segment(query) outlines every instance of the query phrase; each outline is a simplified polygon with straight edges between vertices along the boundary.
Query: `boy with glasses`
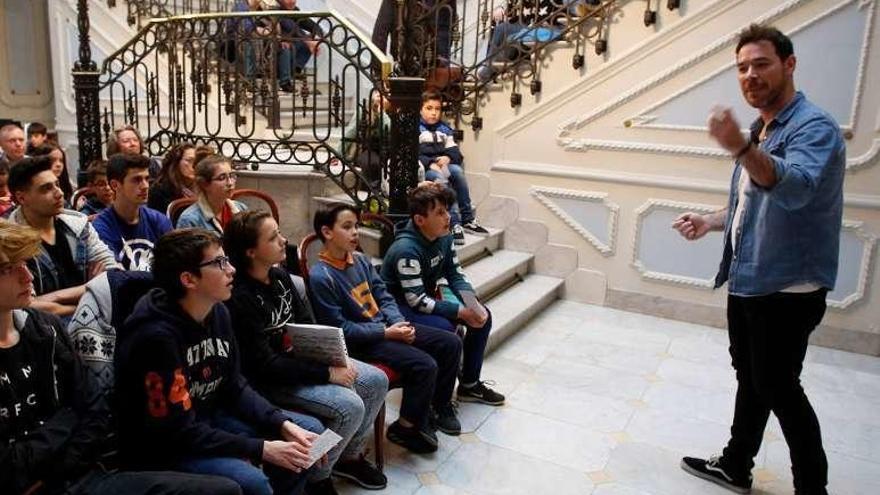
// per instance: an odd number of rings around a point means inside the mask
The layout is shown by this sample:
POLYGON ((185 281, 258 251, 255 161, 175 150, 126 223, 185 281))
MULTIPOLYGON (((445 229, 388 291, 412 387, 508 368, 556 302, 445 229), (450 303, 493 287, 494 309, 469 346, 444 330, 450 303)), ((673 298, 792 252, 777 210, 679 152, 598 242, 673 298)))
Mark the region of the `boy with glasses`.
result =
POLYGON ((121 455, 128 465, 149 469, 171 469, 203 474, 215 474, 231 478, 239 484, 245 494, 300 493, 310 472, 309 451, 316 436, 313 432, 324 430, 319 421, 311 417, 280 410, 252 389, 241 373, 236 342, 227 309, 222 303, 230 297, 235 270, 224 253, 218 237, 205 229, 185 229, 170 232, 160 239, 154 250, 153 274, 157 286, 140 300, 118 335, 119 347, 115 357, 119 411, 121 455), (265 465, 265 473, 256 466, 265 465))

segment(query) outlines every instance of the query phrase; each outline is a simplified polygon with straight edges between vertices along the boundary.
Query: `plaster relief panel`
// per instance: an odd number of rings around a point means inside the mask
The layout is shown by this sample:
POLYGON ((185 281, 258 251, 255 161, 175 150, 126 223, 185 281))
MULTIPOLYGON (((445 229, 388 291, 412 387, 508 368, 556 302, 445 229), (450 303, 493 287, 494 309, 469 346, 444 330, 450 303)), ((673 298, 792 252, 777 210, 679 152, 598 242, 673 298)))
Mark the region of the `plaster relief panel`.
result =
POLYGON ((865 297, 869 278, 872 271, 873 250, 876 238, 864 230, 861 222, 844 221, 840 236, 840 246, 838 270, 838 274, 834 290, 827 295, 826 301, 831 308, 846 309, 865 297))
POLYGON ((607 193, 580 191, 533 186, 530 190, 531 195, 544 205, 570 227, 585 239, 603 255, 607 256, 614 255, 617 219, 619 209, 618 205, 607 200, 607 193))
POLYGON ((636 211, 636 226, 634 235, 632 264, 645 279, 661 281, 711 289, 721 256, 723 234, 719 232, 710 232, 700 240, 688 241, 670 226, 678 216, 685 212, 707 213, 717 211, 717 206, 694 204, 655 199, 650 199, 636 211))

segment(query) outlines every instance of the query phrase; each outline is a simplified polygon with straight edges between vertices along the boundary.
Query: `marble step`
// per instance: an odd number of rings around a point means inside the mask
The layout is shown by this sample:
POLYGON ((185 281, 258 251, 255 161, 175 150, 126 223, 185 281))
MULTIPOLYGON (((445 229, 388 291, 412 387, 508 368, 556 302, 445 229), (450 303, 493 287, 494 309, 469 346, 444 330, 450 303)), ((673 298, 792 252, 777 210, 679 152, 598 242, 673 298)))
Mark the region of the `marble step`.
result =
POLYGON ((550 304, 558 298, 560 290, 564 283, 564 279, 542 275, 528 274, 522 282, 510 287, 486 303, 493 316, 493 324, 486 350, 487 354, 493 351, 504 341, 512 336, 524 326, 526 322, 538 314, 550 304))
POLYGON ((464 271, 479 297, 485 298, 518 277, 524 277, 529 271, 530 263, 534 256, 529 253, 501 249, 475 262, 464 267, 464 271))

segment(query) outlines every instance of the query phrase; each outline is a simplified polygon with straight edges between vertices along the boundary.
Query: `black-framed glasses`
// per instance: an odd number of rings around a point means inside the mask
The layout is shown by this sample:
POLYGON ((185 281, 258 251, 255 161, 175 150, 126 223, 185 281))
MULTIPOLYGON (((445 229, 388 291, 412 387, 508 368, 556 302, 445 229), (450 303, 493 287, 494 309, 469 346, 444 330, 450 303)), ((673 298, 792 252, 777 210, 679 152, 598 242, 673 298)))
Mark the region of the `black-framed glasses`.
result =
POLYGON ((238 175, 236 172, 230 172, 228 173, 224 173, 212 178, 211 181, 222 182, 226 182, 230 181, 233 182, 237 181, 238 175))
POLYGON ((229 256, 219 256, 213 259, 203 262, 197 266, 201 268, 212 265, 223 271, 228 271, 230 267, 232 267, 229 256))

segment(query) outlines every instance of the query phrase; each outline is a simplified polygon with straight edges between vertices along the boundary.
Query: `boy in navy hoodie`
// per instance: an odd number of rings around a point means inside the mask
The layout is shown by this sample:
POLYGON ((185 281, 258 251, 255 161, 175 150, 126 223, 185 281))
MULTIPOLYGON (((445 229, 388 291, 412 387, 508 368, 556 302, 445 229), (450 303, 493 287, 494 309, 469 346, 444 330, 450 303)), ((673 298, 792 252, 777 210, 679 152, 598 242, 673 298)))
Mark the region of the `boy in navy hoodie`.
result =
POLYGON ((121 453, 127 464, 147 469, 174 469, 188 472, 226 476, 237 482, 245 494, 300 493, 307 477, 308 456, 315 433, 324 429, 316 419, 279 410, 253 390, 241 374, 237 348, 228 312, 222 302, 230 297, 234 271, 223 251, 219 238, 205 229, 183 229, 165 234, 156 245, 153 272, 157 287, 140 299, 118 336, 119 348, 115 356, 119 413, 121 453), (265 474, 256 466, 265 464, 265 474))
POLYGON ((429 424, 430 406, 441 419, 434 424, 446 434, 459 435, 461 428, 450 400, 461 353, 461 341, 454 334, 427 326, 410 324, 401 314, 393 298, 386 291, 384 283, 366 256, 355 251, 358 245, 357 211, 351 205, 337 204, 316 211, 314 222, 315 231, 325 244, 319 261, 310 271, 309 283, 315 315, 320 323, 342 327, 351 356, 367 362, 377 362, 387 365, 400 375, 403 393, 399 419, 389 426, 387 435, 390 440, 416 453, 429 453, 437 450, 437 439, 429 424))
POLYGON ((404 317, 411 321, 454 332, 459 321, 467 327, 463 350, 464 360, 457 395, 459 401, 478 402, 494 406, 502 405, 505 399, 503 395, 490 389, 480 379, 483 357, 492 322, 488 309, 484 307, 485 315, 460 303, 463 290, 474 294, 474 289, 466 278, 461 268, 449 234, 450 216, 448 210, 454 199, 449 189, 435 183, 424 183, 411 191, 408 198, 410 219, 404 226, 397 229, 394 241, 385 256, 382 268, 382 277, 388 285, 388 290, 397 299, 404 317), (455 297, 451 300, 436 299, 439 279, 446 280, 455 297))
POLYGON ((429 91, 422 94, 421 119, 419 129, 419 159, 425 170, 425 180, 446 184, 455 192, 455 199, 452 204, 458 207, 451 210, 453 238, 456 245, 464 245, 464 230, 479 236, 488 235, 488 231, 477 223, 471 202, 469 190, 463 169, 463 157, 453 137, 453 129, 441 120, 442 98, 439 93, 429 91))

